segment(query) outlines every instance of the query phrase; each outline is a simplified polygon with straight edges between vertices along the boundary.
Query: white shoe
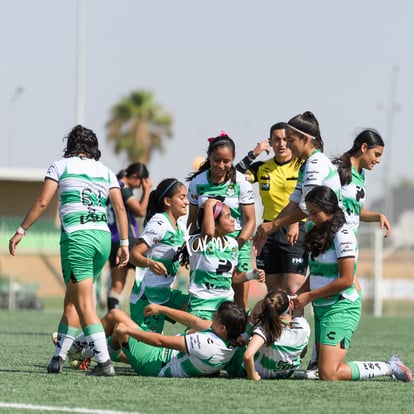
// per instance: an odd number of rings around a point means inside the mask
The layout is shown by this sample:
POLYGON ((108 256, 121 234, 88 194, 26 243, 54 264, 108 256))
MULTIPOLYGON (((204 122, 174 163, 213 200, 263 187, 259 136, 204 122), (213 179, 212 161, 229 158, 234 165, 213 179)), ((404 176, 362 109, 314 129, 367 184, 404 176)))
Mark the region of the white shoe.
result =
POLYGON ((396 381, 411 382, 412 380, 412 374, 410 369, 406 366, 404 364, 402 360, 399 355, 392 355, 386 362, 390 367, 392 371, 391 375, 393 379, 398 380, 396 381))

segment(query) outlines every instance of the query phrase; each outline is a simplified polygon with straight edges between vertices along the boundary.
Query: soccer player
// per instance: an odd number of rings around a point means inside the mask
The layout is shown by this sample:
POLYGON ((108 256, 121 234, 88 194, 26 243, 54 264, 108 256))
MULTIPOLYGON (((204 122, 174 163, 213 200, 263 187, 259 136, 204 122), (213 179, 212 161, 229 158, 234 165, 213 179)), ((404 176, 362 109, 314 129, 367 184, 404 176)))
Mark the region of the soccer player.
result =
POLYGON ((201 233, 191 237, 182 253, 181 264, 190 268, 189 299, 188 311, 202 318, 211 320, 213 315, 217 310, 220 304, 225 301, 234 301, 234 292, 233 287, 250 280, 255 279, 262 283, 266 280, 264 270, 255 269, 245 272, 238 271, 237 267, 240 260, 239 242, 231 236, 234 232, 235 221, 228 206, 215 198, 210 198, 205 201, 202 211, 200 210, 201 233))
POLYGON ((155 304, 148 305, 145 309, 145 314, 149 316, 163 315, 197 331, 183 335, 171 336, 144 331, 136 324, 121 310, 114 309, 107 314, 103 321, 107 334, 111 334, 108 344, 113 359, 124 362, 129 363, 138 374, 144 376, 173 377, 197 377, 217 374, 233 356, 237 348, 237 340, 246 328, 247 318, 246 312, 233 302, 223 302, 215 314, 212 321, 202 319, 183 311, 155 304))
POLYGON ((280 212, 276 218, 271 221, 262 223, 258 228, 254 240, 254 245, 257 253, 259 255, 268 236, 276 232, 279 228, 299 221, 306 218, 307 214, 305 202, 305 195, 314 187, 320 185, 325 185, 333 189, 339 197, 340 191, 340 181, 338 173, 330 160, 323 152, 323 141, 320 132, 319 123, 312 112, 308 111, 302 114, 299 114, 289 120, 286 127, 286 139, 293 156, 301 159, 303 163, 300 169, 296 186, 294 191, 290 196, 289 202, 285 208, 280 212))
POLYGON ((298 291, 297 296, 294 300, 295 307, 302 308, 312 302, 314 314, 315 341, 318 355, 318 372, 320 380, 356 380, 369 379, 382 376, 390 376, 397 380, 408 382, 412 381, 412 375, 410 369, 404 365, 400 357, 394 354, 387 362, 369 361, 354 361, 346 363, 345 359, 353 333, 357 328, 361 314, 361 296, 355 287, 354 280, 356 266, 355 261, 357 246, 356 238, 354 233, 346 222, 344 213, 338 204, 337 196, 331 188, 324 186, 319 186, 312 189, 306 196, 305 200, 309 219, 313 222, 313 226, 305 235, 305 248, 309 253, 309 266, 310 274, 302 288, 298 291))
POLYGON ((378 132, 373 129, 364 129, 355 138, 351 149, 333 160, 333 164, 337 167, 341 182, 341 194, 346 220, 350 227, 357 233, 360 221, 367 222, 378 222, 381 228, 386 228, 385 237, 390 237, 392 230, 391 225, 385 214, 370 211, 365 209, 364 205, 366 198, 366 182, 365 171, 373 169, 375 165, 379 164, 384 150, 384 141, 378 132))
MULTIPOLYGON (((200 226, 197 222, 198 212, 203 207, 206 200, 212 197, 219 198, 231 209, 231 213, 235 220, 235 230, 233 236, 237 241, 241 252, 238 264, 238 272, 246 272, 251 270, 251 250, 250 239, 256 227, 255 205, 253 190, 251 184, 245 179, 244 175, 236 170, 233 164, 235 156, 235 142, 223 131, 218 137, 210 138, 205 162, 201 164, 198 171, 193 173, 188 178, 189 182, 188 196, 190 203, 188 220, 187 224, 192 226, 190 230, 192 234, 198 233, 200 226)), ((248 283, 234 285, 236 303, 247 309, 248 283)))
POLYGON ((68 352, 81 326, 87 342, 93 349, 97 365, 89 374, 96 376, 114 376, 115 372, 108 352, 104 330, 95 310, 93 284, 98 277, 109 256, 111 245, 111 236, 107 221, 107 202, 108 196, 115 211, 121 241, 117 252, 116 263, 120 266, 125 266, 129 261, 128 238, 128 222, 118 182, 115 175, 99 161, 101 153, 98 147, 98 139, 93 131, 77 124, 67 136, 67 144, 62 159, 53 162, 47 172, 41 193, 25 217, 14 235, 10 240, 9 248, 10 254, 15 255, 17 246, 33 223, 37 220, 49 204, 57 190, 59 194, 59 212, 62 229, 60 244, 61 265, 66 288, 63 313, 59 324, 55 350, 54 354, 47 369, 49 373, 61 373, 68 352))
POLYGON ((144 314, 144 308, 150 303, 161 304, 178 309, 185 309, 188 301, 188 294, 172 288, 179 265, 179 252, 185 242, 186 229, 180 219, 186 215, 189 202, 187 198, 187 187, 175 178, 168 178, 161 181, 156 188, 150 194, 144 229, 137 242, 131 251, 131 262, 137 266, 135 280, 130 297, 130 310, 131 318, 143 329, 159 333, 163 331, 165 319, 163 315, 152 316, 144 314))
MULTIPOLYGON (((259 191, 263 206, 263 213, 262 217, 264 222, 271 222, 289 202, 289 197, 295 188, 301 163, 300 159, 293 157, 292 152, 288 147, 285 132, 286 122, 279 122, 270 127, 270 137, 257 143, 256 147, 251 151, 236 165, 236 169, 246 175, 250 182, 258 182, 259 191), (273 150, 274 156, 266 161, 259 161, 253 162, 262 151, 270 153, 270 146, 273 150)), ((292 295, 303 284, 307 267, 307 256, 303 247, 303 241, 305 230, 305 222, 303 220, 288 226, 283 226, 268 237, 260 254, 256 259, 257 266, 266 271, 266 283, 268 291, 279 289, 285 289, 292 295)))
MULTIPOLYGON (((131 163, 126 169, 120 171, 117 176, 126 210, 128 219, 128 236, 130 248, 135 245, 139 234, 138 230, 137 217, 144 217, 147 209, 150 189, 152 185, 147 168, 142 162, 131 163), (142 190, 140 200, 137 199, 133 191, 139 188, 142 190)), ((107 306, 108 310, 119 307, 121 295, 125 285, 128 271, 130 268, 135 270, 135 266, 130 263, 127 266, 121 267, 116 266, 116 253, 119 246, 120 238, 116 221, 116 217, 112 206, 109 201, 108 206, 108 224, 111 231, 111 250, 109 260, 111 283, 107 299, 107 306)))
POLYGON ((310 326, 304 317, 293 317, 294 303, 285 290, 279 289, 268 293, 264 298, 256 303, 249 317, 247 332, 243 336, 248 345, 244 350, 238 350, 232 360, 226 367, 227 372, 232 376, 246 377, 251 380, 270 379, 283 379, 288 378, 300 367, 301 361, 306 352, 310 334, 310 326))

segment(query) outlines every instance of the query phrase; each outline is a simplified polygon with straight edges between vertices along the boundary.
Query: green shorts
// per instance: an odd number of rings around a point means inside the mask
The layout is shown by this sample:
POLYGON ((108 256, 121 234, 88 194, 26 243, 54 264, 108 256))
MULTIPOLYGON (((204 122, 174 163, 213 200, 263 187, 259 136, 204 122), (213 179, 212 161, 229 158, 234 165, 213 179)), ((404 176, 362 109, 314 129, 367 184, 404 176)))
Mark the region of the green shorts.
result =
POLYGON ((129 337, 127 346, 122 345, 122 350, 125 354, 130 364, 137 374, 144 376, 157 376, 165 363, 169 361, 170 350, 164 348, 152 346, 136 340, 136 339, 129 337))
MULTIPOLYGON (((144 308, 150 303, 144 295, 134 304, 130 302, 130 313, 131 319, 139 325, 143 330, 161 333, 163 332, 165 320, 167 320, 172 323, 176 322, 168 318, 161 314, 153 316, 144 316, 144 308)), ((179 290, 171 289, 169 300, 161 304, 175 309, 184 309, 189 299, 189 295, 179 290)))
POLYGON ((314 306, 315 334, 315 342, 325 345, 335 346, 340 343, 342 349, 348 349, 353 334, 356 330, 360 320, 361 314, 361 296, 354 302, 342 298, 333 305, 325 306, 314 306))
POLYGON ((111 236, 110 232, 98 230, 89 230, 87 231, 80 231, 69 233, 63 232, 61 236, 60 245, 61 264, 64 280, 66 284, 71 280, 75 283, 92 277, 95 283, 108 259, 111 247, 111 236))

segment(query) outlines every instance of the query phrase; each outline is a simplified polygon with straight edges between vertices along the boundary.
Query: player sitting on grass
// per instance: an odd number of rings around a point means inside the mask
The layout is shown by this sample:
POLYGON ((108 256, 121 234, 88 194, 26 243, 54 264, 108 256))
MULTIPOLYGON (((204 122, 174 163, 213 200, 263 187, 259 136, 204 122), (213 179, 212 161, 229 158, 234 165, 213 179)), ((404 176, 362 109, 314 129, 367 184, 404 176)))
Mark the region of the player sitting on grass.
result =
POLYGON ((270 379, 282 379, 289 378, 300 366, 302 359, 306 353, 307 345, 309 341, 310 331, 309 325, 305 318, 291 316, 294 308, 293 302, 285 290, 278 289, 268 293, 264 298, 256 303, 249 318, 247 332, 242 336, 248 345, 244 349, 240 348, 236 353, 232 360, 225 368, 229 375, 235 377, 246 377, 251 380, 270 379))

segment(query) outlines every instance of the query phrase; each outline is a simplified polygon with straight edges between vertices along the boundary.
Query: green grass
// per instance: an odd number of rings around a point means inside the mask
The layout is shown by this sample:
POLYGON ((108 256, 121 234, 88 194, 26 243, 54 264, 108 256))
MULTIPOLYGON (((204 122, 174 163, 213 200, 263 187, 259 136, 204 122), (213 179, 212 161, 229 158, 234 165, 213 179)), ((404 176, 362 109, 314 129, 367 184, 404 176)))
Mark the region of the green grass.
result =
MULTIPOLYGON (((183 414, 226 413, 249 414, 253 412, 262 413, 351 413, 410 413, 414 412, 413 401, 414 390, 413 383, 408 384, 395 382, 387 378, 357 382, 332 382, 288 380, 251 382, 246 380, 222 378, 206 379, 172 379, 139 377, 126 365, 116 364, 117 376, 112 378, 98 377, 86 377, 85 373, 66 367, 61 375, 46 374, 46 367, 54 350, 50 340, 50 333, 56 329, 59 311, 45 311, 41 312, 0 312, 0 343, 1 347, 0 368, 0 412, 17 414, 28 413, 28 409, 7 407, 1 408, 1 403, 14 403, 47 406, 68 407, 81 407, 85 410, 76 412, 96 412, 107 410, 153 414, 178 413, 183 414)), ((400 353, 409 367, 414 368, 414 327, 412 317, 393 317, 375 318, 364 315, 359 328, 352 341, 347 360, 384 360, 394 353, 400 353)), ((169 332, 174 333, 178 328, 168 325, 169 332)), ((29 412, 55 412, 44 409, 29 412)))

